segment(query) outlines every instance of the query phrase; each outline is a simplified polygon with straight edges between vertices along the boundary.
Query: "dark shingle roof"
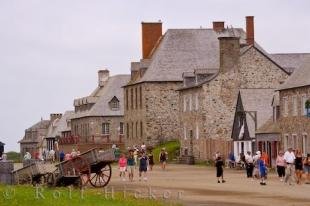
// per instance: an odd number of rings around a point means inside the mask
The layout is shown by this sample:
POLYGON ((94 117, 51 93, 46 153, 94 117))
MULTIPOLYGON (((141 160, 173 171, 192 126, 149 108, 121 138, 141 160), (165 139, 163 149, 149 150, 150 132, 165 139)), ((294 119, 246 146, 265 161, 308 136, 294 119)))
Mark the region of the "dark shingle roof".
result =
POLYGON ((279 64, 280 66, 290 73, 294 72, 294 70, 300 68, 305 62, 310 60, 310 53, 284 53, 280 54, 269 54, 269 57, 279 64))
POLYGON ((222 32, 218 33, 211 29, 168 29, 153 55, 149 66, 143 77, 136 82, 155 81, 182 81, 182 76, 183 72, 192 72, 196 69, 219 68, 219 44, 218 37, 223 36, 234 36, 241 37, 240 42, 241 44, 245 44, 245 32, 239 28, 232 29, 226 29, 222 32))
POLYGON ((291 76, 286 80, 284 84, 280 85, 281 86, 277 89, 279 90, 283 90, 293 88, 301 87, 310 85, 310 59, 304 61, 302 67, 301 65, 299 69, 298 67, 291 76))
POLYGON ((95 103, 91 108, 90 110, 85 111, 81 112, 77 112, 73 115, 72 119, 79 118, 87 116, 120 116, 124 115, 124 98, 123 89, 122 87, 128 83, 130 79, 130 75, 117 75, 109 77, 108 81, 104 87, 99 87, 90 95, 96 97, 95 103), (118 110, 111 110, 108 104, 110 101, 114 96, 119 100, 120 109, 118 110))

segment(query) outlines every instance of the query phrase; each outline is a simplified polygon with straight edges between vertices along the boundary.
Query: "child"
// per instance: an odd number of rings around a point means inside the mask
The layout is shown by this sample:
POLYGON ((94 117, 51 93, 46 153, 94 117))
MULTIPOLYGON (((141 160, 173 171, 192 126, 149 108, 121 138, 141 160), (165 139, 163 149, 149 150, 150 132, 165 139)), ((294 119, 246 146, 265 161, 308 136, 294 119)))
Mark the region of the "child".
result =
POLYGON ((128 172, 129 176, 129 180, 132 181, 133 181, 133 178, 135 166, 135 160, 133 154, 133 150, 129 150, 129 155, 127 161, 128 172))
POLYGON ((264 162, 264 158, 262 155, 258 161, 259 169, 261 180, 260 185, 266 185, 267 169, 265 161, 264 162))
POLYGON ((220 179, 221 177, 222 183, 225 183, 226 182, 223 177, 223 169, 224 163, 221 156, 219 154, 218 157, 217 156, 215 165, 216 169, 216 174, 218 181, 218 183, 220 183, 220 179))
POLYGON ((124 154, 122 154, 120 159, 119 160, 119 165, 120 175, 120 179, 121 177, 124 182, 125 180, 125 175, 127 164, 127 159, 126 159, 124 154))
POLYGON ((146 152, 142 152, 142 155, 140 159, 139 170, 139 181, 141 181, 142 173, 144 174, 144 181, 147 181, 147 175, 146 177, 147 172, 148 162, 148 158, 145 153, 146 152))

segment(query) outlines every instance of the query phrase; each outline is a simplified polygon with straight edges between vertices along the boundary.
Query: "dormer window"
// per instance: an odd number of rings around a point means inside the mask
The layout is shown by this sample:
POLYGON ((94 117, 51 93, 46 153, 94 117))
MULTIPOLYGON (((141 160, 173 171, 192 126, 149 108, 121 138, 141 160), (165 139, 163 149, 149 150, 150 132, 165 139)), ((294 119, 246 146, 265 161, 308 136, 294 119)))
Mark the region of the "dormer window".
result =
POLYGON ((109 103, 110 109, 114 111, 121 109, 120 108, 119 102, 118 98, 114 96, 109 103))

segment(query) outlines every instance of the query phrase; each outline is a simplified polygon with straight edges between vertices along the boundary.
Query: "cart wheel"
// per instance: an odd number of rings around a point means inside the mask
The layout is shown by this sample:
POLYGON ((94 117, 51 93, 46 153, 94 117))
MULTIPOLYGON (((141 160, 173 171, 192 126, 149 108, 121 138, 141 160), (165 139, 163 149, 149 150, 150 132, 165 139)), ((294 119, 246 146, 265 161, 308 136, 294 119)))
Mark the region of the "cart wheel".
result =
POLYGON ((56 185, 56 178, 55 173, 47 173, 46 179, 46 183, 48 186, 55 187, 56 185))
POLYGON ((109 182, 111 178, 112 174, 112 169, 110 164, 107 164, 97 172, 91 175, 90 182, 93 187, 102 187, 106 186, 109 182))

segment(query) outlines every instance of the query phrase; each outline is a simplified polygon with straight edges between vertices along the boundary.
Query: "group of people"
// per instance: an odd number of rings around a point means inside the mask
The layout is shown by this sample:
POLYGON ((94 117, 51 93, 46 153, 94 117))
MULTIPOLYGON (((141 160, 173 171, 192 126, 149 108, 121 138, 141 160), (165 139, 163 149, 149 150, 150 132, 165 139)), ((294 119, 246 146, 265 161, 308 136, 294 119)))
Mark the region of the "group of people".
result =
MULTIPOLYGON (((118 161, 119 167, 119 175, 122 180, 122 181, 126 181, 126 173, 128 173, 128 180, 130 181, 134 181, 134 174, 136 169, 138 169, 139 175, 139 181, 143 180, 146 181, 148 180, 147 173, 148 171, 152 171, 155 163, 154 160, 154 156, 151 148, 147 150, 147 149, 144 143, 140 146, 142 147, 138 147, 134 146, 133 148, 128 148, 128 150, 127 154, 122 153, 118 161)), ((162 148, 160 153, 159 155, 159 159, 161 166, 162 170, 166 170, 166 165, 168 158, 168 154, 165 149, 166 148, 162 148)))
MULTIPOLYGON (((302 153, 300 149, 293 150, 292 148, 288 148, 287 152, 280 151, 277 156, 276 161, 277 173, 281 182, 289 183, 287 184, 292 185, 294 178, 297 184, 302 184, 302 177, 305 172, 306 178, 305 184, 310 184, 310 153, 305 158, 302 153)), ((255 155, 252 155, 250 151, 247 151, 246 154, 241 153, 236 162, 232 152, 228 157, 228 166, 233 167, 237 164, 241 165, 242 168, 245 168, 247 178, 260 179, 260 185, 266 185, 267 174, 269 165, 269 156, 264 152, 257 151, 255 155)), ((220 182, 220 178, 221 176, 223 181, 223 170, 224 164, 220 158, 218 158, 216 153, 216 157, 215 165, 217 169, 217 174, 218 182, 220 182)))
POLYGON ((280 181, 283 181, 291 185, 293 182, 294 176, 297 184, 302 184, 302 176, 304 172, 306 175, 306 184, 310 184, 310 154, 307 154, 304 158, 300 149, 296 149, 295 151, 291 148, 289 148, 286 152, 280 151, 277 157, 276 161, 277 171, 280 181))

